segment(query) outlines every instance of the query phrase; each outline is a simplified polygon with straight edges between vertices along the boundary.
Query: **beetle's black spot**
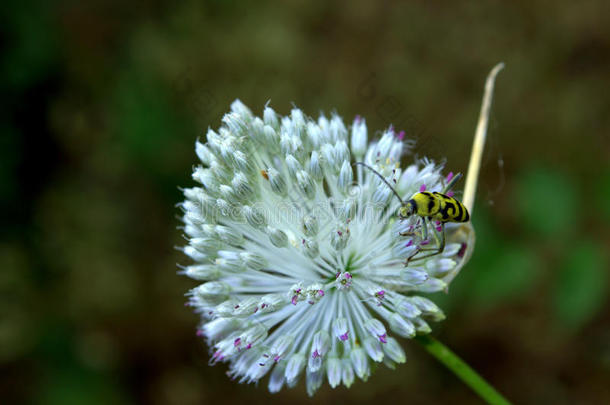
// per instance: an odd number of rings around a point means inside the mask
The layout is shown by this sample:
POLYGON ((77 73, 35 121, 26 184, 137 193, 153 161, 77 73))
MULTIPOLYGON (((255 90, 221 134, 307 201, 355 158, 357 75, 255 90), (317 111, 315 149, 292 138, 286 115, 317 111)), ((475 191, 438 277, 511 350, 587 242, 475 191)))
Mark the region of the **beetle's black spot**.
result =
POLYGON ((456 219, 460 221, 460 222, 464 222, 463 218, 465 209, 461 203, 457 203, 456 219))
POLYGON ((469 221, 470 218, 469 213, 465 207, 463 207, 464 211, 463 215, 462 222, 466 222, 469 221))
POLYGON ((430 197, 430 199, 428 203, 428 212, 431 213, 432 213, 435 205, 435 199, 432 197, 430 197))

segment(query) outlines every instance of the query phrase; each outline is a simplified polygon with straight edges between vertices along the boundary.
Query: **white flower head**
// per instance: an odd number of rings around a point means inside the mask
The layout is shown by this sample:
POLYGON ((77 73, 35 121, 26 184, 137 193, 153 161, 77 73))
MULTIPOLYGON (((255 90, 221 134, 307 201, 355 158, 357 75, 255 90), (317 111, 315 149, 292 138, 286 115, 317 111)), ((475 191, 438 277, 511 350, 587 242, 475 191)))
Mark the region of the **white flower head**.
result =
POLYGON ((317 391, 325 378, 333 388, 341 383, 349 387, 356 376, 366 381, 373 368, 371 362, 383 362, 390 367, 406 361, 405 353, 393 335, 409 338, 430 331, 429 321, 440 321, 445 317, 434 303, 420 294, 444 290, 464 262, 464 245, 449 241, 442 254, 406 263, 406 259, 427 243, 414 231, 423 224, 417 216, 400 221, 397 216, 400 203, 386 184, 373 173, 354 162, 362 161, 381 173, 404 200, 421 190, 440 191, 446 182, 440 166, 424 159, 402 169, 399 164, 402 155, 411 145, 390 128, 375 143, 367 144, 367 129, 364 119, 357 117, 349 130, 338 115, 313 120, 296 108, 283 118, 266 106, 262 118, 254 116, 240 101, 235 101, 218 131, 208 131, 206 144, 196 143, 196 152, 202 164, 194 168, 193 177, 198 186, 184 190, 185 200, 182 204, 184 229, 189 244, 182 249, 194 263, 184 268, 184 274, 204 283, 190 291, 188 304, 201 314, 200 334, 205 336, 212 353, 210 363, 229 362, 229 375, 241 382, 257 382, 269 373, 269 390, 276 393, 284 385, 293 386, 304 373, 309 395, 317 391))

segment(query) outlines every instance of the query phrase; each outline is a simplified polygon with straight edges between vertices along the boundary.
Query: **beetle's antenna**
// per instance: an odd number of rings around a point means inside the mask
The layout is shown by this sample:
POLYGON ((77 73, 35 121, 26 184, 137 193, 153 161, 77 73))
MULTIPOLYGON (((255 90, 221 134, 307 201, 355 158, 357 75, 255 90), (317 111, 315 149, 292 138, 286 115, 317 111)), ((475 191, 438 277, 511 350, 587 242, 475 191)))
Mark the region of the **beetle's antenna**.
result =
POLYGON ((404 201, 397 192, 394 188, 380 173, 370 166, 363 162, 356 162, 353 164, 360 165, 361 165, 368 169, 377 175, 391 190, 397 198, 398 198, 402 205, 406 205, 404 201))

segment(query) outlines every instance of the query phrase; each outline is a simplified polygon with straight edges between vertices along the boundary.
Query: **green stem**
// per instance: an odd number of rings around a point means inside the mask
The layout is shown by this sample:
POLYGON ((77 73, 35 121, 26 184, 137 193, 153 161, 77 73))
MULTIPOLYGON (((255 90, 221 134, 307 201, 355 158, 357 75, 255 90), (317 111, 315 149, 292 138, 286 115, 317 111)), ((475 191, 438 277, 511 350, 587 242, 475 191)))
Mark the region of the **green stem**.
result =
POLYGON ((417 335, 414 339, 420 343, 426 350, 455 374, 467 385, 483 399, 490 404, 507 405, 511 403, 506 399, 495 389, 477 373, 461 359, 448 348, 436 339, 428 335, 417 335))

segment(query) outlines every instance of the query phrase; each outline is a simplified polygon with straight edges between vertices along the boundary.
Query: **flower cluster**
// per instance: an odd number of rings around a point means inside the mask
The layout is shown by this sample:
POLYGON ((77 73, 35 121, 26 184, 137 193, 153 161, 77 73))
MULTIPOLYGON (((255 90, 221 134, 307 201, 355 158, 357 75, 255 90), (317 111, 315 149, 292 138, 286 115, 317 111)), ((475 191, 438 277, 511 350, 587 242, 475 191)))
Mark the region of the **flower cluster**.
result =
POLYGON ((294 386, 301 375, 305 375, 308 394, 312 395, 326 379, 333 388, 342 383, 348 387, 358 378, 367 380, 374 362, 382 362, 390 367, 407 360, 404 351, 394 336, 410 337, 431 331, 428 321, 441 321, 445 316, 434 303, 420 294, 447 289, 448 275, 457 270, 464 246, 449 242, 442 254, 405 264, 405 259, 430 241, 420 239, 422 221, 415 217, 399 221, 396 214, 400 204, 388 186, 373 173, 355 162, 364 162, 382 174, 403 198, 408 198, 422 188, 433 191, 441 190, 446 182, 437 165, 424 160, 402 169, 399 164, 401 157, 411 145, 391 128, 384 132, 378 141, 369 144, 365 120, 357 116, 349 130, 339 116, 311 119, 295 108, 288 116, 280 116, 270 107, 265 107, 262 118, 254 116, 240 101, 235 101, 218 131, 208 130, 206 144, 196 142, 196 153, 202 164, 194 168, 193 179, 200 185, 184 190, 185 200, 182 204, 184 229, 189 244, 181 249, 193 262, 183 268, 184 274, 203 283, 189 292, 188 304, 200 313, 202 321, 198 333, 206 338, 211 351, 211 363, 228 362, 230 376, 242 382, 257 382, 269 373, 268 387, 271 392, 278 392, 283 385, 294 386))

